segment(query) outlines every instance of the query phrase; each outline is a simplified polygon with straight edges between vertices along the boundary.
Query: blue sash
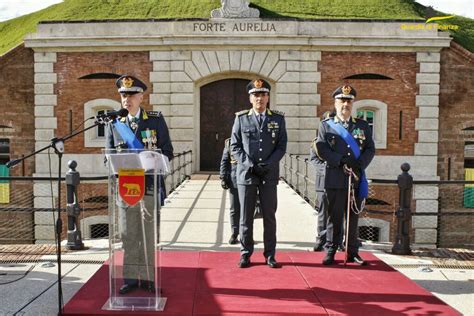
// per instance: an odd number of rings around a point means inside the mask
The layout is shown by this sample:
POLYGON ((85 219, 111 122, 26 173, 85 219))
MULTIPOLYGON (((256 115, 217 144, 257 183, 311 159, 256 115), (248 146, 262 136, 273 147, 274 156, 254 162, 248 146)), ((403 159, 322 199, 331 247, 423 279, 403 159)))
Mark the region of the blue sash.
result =
POLYGON ((135 135, 127 125, 127 124, 121 122, 117 120, 116 120, 111 124, 113 124, 117 131, 130 149, 143 149, 144 145, 135 137, 135 135))
MULTIPOLYGON (((358 145, 356 141, 350 133, 341 125, 336 123, 332 120, 328 120, 327 122, 331 128, 333 128, 337 133, 350 147, 356 159, 360 158, 360 151, 358 145)), ((359 182, 359 190, 358 194, 359 198, 364 199, 368 197, 368 182, 364 170, 361 170, 361 174, 359 182)))

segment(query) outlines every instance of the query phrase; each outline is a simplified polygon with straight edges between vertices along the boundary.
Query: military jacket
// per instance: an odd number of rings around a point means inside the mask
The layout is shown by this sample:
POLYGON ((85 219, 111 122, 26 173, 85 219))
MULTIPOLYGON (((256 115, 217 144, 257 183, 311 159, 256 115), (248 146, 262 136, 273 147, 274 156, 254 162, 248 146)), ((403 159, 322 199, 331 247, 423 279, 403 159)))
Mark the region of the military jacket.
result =
MULTIPOLYGON (((162 152, 170 161, 173 157, 173 148, 166 122, 160 112, 152 111, 146 111, 141 107, 140 117, 137 123, 137 129, 134 133, 141 143, 145 145, 141 136, 141 131, 151 130, 155 131, 157 139, 156 145, 159 150, 160 148, 162 152)), ((106 133, 106 148, 125 148, 127 146, 119 133, 113 125, 109 123, 106 133)), ((128 116, 120 119, 124 123, 130 126, 128 116)))
MULTIPOLYGON (((322 121, 320 125, 318 136, 316 143, 317 155, 327 163, 326 168, 325 189, 334 189, 347 188, 348 182, 348 176, 344 173, 341 161, 342 157, 354 155, 351 150, 349 145, 345 141, 336 131, 329 126, 328 121, 332 120, 337 124, 343 124, 336 116, 322 121)), ((361 119, 351 118, 347 130, 354 138, 359 147, 361 153, 358 159, 363 170, 370 164, 375 154, 375 146, 373 141, 371 128, 366 121, 361 119)))
POLYGON ((237 188, 237 181, 236 177, 237 167, 237 161, 232 155, 230 149, 230 143, 231 139, 229 138, 225 140, 225 145, 224 147, 220 165, 220 178, 223 179, 231 179, 232 184, 233 188, 237 188))
POLYGON ((286 152, 287 142, 287 134, 285 120, 283 113, 267 109, 264 120, 260 126, 254 110, 250 109, 236 113, 236 117, 233 125, 231 141, 231 152, 237 161, 237 183, 245 185, 256 184, 260 184, 277 185, 279 177, 279 162, 286 152), (251 173, 250 168, 259 163, 263 163, 267 165, 268 173, 261 179, 251 173))

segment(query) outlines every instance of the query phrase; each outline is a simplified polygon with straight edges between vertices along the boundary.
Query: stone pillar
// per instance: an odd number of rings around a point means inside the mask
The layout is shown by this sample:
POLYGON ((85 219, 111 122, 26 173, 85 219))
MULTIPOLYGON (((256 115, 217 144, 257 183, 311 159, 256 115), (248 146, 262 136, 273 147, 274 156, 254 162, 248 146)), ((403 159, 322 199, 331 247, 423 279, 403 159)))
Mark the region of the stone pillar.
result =
MULTIPOLYGON (((419 110, 419 115, 417 119, 415 128, 418 132, 418 141, 415 145, 415 156, 419 156, 427 159, 433 159, 437 160, 438 154, 439 107, 440 75, 440 52, 422 52, 417 54, 417 61, 419 64, 419 71, 416 76, 416 82, 419 88, 416 98, 416 105, 419 110)), ((414 216, 412 223, 415 232, 414 247, 422 247, 435 248, 437 237, 437 216, 414 216)), ((415 213, 427 212, 438 212, 438 188, 435 186, 421 186, 415 186, 414 197, 416 203, 415 213)), ((426 176, 431 180, 438 180, 436 167, 432 173, 426 176)))
MULTIPOLYGON (((57 129, 57 119, 55 115, 55 108, 57 105, 57 96, 54 91, 54 86, 57 82, 57 75, 54 71, 54 64, 56 61, 56 53, 52 52, 36 52, 34 54, 35 112, 35 149, 37 150, 50 144, 50 140, 55 136, 55 129, 57 129)), ((35 212, 35 235, 36 243, 54 243, 54 224, 52 212, 35 212)), ((34 208, 54 208, 55 206, 51 204, 50 190, 46 188, 50 184, 38 183, 34 183, 34 208)), ((49 170, 44 169, 49 165, 47 152, 39 153, 35 158, 35 165, 36 175, 49 175, 49 170)), ((57 158, 54 152, 51 156, 51 166, 57 166, 57 158)), ((52 170, 52 177, 57 176, 57 169, 52 170)), ((53 186, 53 190, 56 191, 56 186, 53 186)), ((54 191, 53 195, 58 195, 54 191)))

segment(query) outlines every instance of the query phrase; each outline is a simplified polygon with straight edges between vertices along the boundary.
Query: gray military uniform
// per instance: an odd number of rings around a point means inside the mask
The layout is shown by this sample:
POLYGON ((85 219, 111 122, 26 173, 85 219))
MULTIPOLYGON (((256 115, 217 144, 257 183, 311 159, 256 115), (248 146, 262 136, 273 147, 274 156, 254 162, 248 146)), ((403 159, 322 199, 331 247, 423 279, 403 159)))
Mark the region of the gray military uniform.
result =
POLYGON ((277 186, 279 178, 279 162, 286 152, 287 140, 287 135, 284 115, 280 112, 267 109, 263 122, 259 125, 254 110, 250 109, 236 113, 231 140, 231 148, 232 154, 238 162, 237 167, 237 180, 241 211, 240 224, 241 256, 251 256, 254 250, 253 229, 253 219, 258 191, 263 216, 264 230, 264 256, 267 258, 275 255, 276 241, 276 223, 275 214, 277 207, 277 186), (267 172, 262 178, 255 175, 251 169, 259 164, 264 164, 267 172))

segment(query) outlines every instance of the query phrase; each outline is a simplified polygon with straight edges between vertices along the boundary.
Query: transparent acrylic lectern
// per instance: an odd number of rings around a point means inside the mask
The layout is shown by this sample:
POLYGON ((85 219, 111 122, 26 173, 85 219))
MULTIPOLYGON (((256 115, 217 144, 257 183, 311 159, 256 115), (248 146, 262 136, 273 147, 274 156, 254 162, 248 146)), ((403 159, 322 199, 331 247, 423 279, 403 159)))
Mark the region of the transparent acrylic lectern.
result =
POLYGON ((105 149, 104 153, 107 160, 109 179, 108 185, 109 193, 109 299, 102 308, 108 310, 136 310, 163 311, 166 303, 166 298, 162 297, 159 240, 161 199, 164 186, 164 176, 169 173, 169 162, 167 157, 161 154, 161 150, 131 149, 105 149))

